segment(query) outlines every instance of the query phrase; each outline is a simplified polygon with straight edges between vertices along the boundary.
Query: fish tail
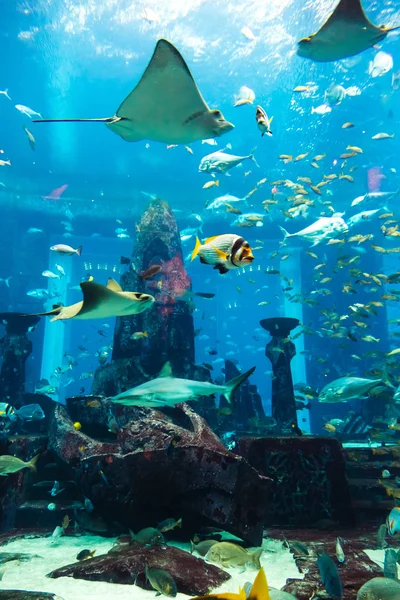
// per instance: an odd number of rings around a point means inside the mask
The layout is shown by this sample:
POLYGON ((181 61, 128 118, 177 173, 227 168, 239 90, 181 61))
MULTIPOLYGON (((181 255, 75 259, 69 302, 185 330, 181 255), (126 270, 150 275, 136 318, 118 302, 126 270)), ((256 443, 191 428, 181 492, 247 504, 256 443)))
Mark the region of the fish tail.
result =
MULTIPOLYGON (((265 600, 271 600, 269 592, 268 585, 265 573, 264 568, 260 567, 260 569, 255 579, 249 594, 248 596, 248 600, 254 600, 262 598, 265 600)), ((262 549, 259 550, 258 563, 259 561, 259 557, 262 551, 262 549)))
POLYGON ((192 555, 195 549, 195 545, 193 541, 191 539, 190 542, 190 552, 192 555))
POLYGON ((79 246, 76 250, 77 255, 80 256, 81 256, 82 250, 82 246, 79 246))
POLYGON ((219 180, 215 180, 215 186, 219 187, 219 182, 220 184, 219 180))
POLYGON ((256 152, 257 147, 254 147, 251 152, 249 156, 249 157, 255 164, 258 168, 260 168, 259 165, 256 160, 254 156, 255 150, 256 152))
POLYGON ((93 558, 96 552, 96 549, 90 552, 90 557, 93 558))
POLYGON ((289 232, 281 226, 279 226, 280 229, 284 236, 284 240, 282 241, 285 241, 288 236, 289 238, 291 234, 289 234, 289 232))
POLYGON ((201 243, 198 237, 196 235, 196 240, 195 247, 192 253, 191 257, 191 261, 193 261, 196 257, 198 254, 202 244, 201 243))
POLYGON ((177 521, 177 524, 176 522, 177 527, 182 528, 182 517, 177 521))
POLYGON ((253 367, 244 373, 239 375, 226 383, 224 395, 229 403, 232 404, 234 399, 234 395, 237 388, 255 371, 256 367, 253 367))
POLYGON ((148 332, 146 331, 142 333, 144 334, 143 335, 144 337, 148 337, 148 332))
POLYGON ((36 464, 40 455, 41 454, 38 454, 32 458, 27 464, 27 467, 31 469, 34 473, 35 472, 37 471, 36 464))
POLYGON ((7 287, 9 288, 10 286, 9 281, 10 283, 10 279, 13 277, 11 276, 9 277, 4 280, 7 287))
MULTIPOLYGON (((261 569, 261 567, 260 558, 263 551, 262 548, 259 548, 251 554, 253 564, 259 569, 261 569)), ((269 596, 264 596, 262 597, 266 598, 269 596)))

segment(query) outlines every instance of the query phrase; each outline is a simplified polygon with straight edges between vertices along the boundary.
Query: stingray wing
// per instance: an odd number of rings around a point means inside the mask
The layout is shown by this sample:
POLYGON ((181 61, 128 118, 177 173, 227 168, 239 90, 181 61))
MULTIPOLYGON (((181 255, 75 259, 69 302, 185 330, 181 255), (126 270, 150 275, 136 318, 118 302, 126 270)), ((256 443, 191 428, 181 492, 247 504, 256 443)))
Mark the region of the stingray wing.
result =
POLYGON ((185 124, 192 119, 209 110, 195 82, 185 61, 177 49, 168 40, 160 39, 157 44, 151 60, 138 84, 125 100, 121 104, 116 113, 120 120, 107 123, 107 127, 121 136, 124 140, 133 142, 144 138, 159 141, 172 141, 185 134, 185 124))
POLYGON ((366 16, 361 4, 361 0, 341 0, 336 8, 327 20, 318 31, 300 42, 299 54, 307 56, 301 52, 301 43, 307 43, 313 45, 313 52, 309 57, 317 61, 326 61, 337 60, 358 54, 384 38, 388 31, 384 28, 376 27, 366 16))
POLYGON ((127 306, 131 304, 131 301, 120 294, 107 287, 92 281, 87 281, 80 284, 83 294, 83 305, 81 309, 77 314, 77 318, 81 319, 104 318, 118 316, 127 306))

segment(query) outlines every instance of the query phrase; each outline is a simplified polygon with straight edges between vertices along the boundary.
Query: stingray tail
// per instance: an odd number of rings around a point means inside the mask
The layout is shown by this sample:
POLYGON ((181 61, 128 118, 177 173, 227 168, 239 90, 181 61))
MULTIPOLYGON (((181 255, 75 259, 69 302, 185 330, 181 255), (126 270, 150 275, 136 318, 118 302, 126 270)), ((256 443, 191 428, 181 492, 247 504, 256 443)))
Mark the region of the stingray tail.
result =
POLYGON ((254 147, 249 156, 250 159, 255 163, 258 168, 260 168, 254 156, 255 150, 256 152, 257 147, 254 147))
POLYGON ((38 316, 45 316, 58 315, 64 307, 61 305, 53 305, 53 309, 50 311, 45 312, 41 313, 28 314, 22 315, 23 317, 38 316))
POLYGON ((114 117, 109 117, 107 118, 88 118, 66 119, 42 119, 32 120, 32 122, 37 123, 60 122, 96 122, 109 123, 118 121, 121 119, 114 117))

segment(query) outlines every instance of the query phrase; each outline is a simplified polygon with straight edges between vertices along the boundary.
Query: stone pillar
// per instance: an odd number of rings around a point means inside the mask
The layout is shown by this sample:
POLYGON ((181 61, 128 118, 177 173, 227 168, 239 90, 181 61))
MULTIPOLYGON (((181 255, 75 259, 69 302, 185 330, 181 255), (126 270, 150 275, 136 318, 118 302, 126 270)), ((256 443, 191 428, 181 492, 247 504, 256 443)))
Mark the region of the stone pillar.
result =
POLYGON ((32 343, 28 338, 26 334, 29 328, 33 326, 39 321, 39 317, 30 316, 25 318, 21 313, 0 313, 0 320, 6 323, 6 334, 1 342, 2 362, 0 373, 0 401, 12 404, 14 406, 19 407, 22 401, 22 397, 25 392, 25 363, 32 351, 32 343))
POLYGON ((292 377, 290 363, 296 352, 295 345, 288 339, 291 330, 298 326, 299 322, 297 319, 282 317, 264 319, 260 322, 261 326, 269 332, 272 337, 271 341, 267 344, 265 353, 272 363, 273 376, 272 385, 272 415, 277 422, 279 430, 284 433, 289 433, 293 432, 293 426, 297 426, 297 419, 292 377))

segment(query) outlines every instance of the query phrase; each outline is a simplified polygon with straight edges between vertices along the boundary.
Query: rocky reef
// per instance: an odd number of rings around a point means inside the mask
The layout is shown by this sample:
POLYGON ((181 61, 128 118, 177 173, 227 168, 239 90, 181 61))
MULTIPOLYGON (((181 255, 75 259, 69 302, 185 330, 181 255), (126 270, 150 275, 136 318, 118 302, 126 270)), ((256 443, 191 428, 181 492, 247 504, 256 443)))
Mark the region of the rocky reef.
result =
POLYGON ((69 399, 68 406, 73 420, 62 406, 57 406, 50 425, 49 446, 61 460, 73 467, 74 475, 79 490, 92 501, 98 513, 106 520, 119 522, 124 527, 136 531, 143 527, 152 526, 173 514, 186 522, 188 527, 193 523, 192 534, 202 523, 221 527, 254 545, 261 544, 264 516, 270 491, 270 481, 259 473, 243 458, 228 451, 207 424, 205 420, 185 404, 164 412, 149 409, 115 406, 106 398, 101 398, 101 409, 91 408, 91 397, 69 399), (118 433, 111 439, 106 437, 108 413, 112 406, 119 425, 118 433), (79 432, 72 425, 76 419, 83 425, 79 432))
POLYGON ((91 393, 111 396, 140 384, 153 377, 157 376, 165 362, 170 361, 175 376, 205 380, 209 380, 209 373, 207 369, 195 366, 194 328, 191 302, 184 299, 184 294, 191 291, 191 281, 185 270, 182 253, 179 230, 173 212, 167 203, 156 198, 149 204, 137 226, 136 239, 129 268, 121 277, 121 289, 151 294, 157 299, 152 309, 138 315, 118 318, 114 334, 112 363, 97 368, 91 393), (153 265, 161 265, 161 271, 151 279, 144 279, 139 276, 153 265), (133 341, 132 335, 136 332, 148 332, 148 337, 133 341))
POLYGON ((152 546, 148 547, 136 545, 116 553, 112 552, 105 555, 63 567, 51 572, 48 576, 52 578, 65 577, 122 584, 135 584, 144 589, 153 589, 145 577, 145 567, 166 570, 172 575, 177 586, 178 592, 193 596, 208 594, 213 589, 230 579, 230 575, 221 569, 189 554, 189 553, 172 546, 163 547, 159 546, 152 546))

